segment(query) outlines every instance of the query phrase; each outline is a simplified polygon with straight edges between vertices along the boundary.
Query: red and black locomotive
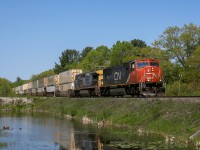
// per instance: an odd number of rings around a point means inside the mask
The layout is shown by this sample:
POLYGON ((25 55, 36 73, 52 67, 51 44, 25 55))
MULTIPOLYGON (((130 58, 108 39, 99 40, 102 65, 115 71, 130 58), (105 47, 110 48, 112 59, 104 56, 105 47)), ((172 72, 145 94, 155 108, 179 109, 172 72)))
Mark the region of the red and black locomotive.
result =
POLYGON ((104 97, 111 96, 122 96, 126 95, 137 96, 156 96, 159 94, 164 92, 162 76, 162 71, 160 67, 159 68, 159 64, 158 60, 154 59, 141 59, 139 60, 135 60, 127 62, 117 66, 106 68, 102 70, 99 70, 95 72, 76 75, 75 81, 74 96, 106 96, 104 97))

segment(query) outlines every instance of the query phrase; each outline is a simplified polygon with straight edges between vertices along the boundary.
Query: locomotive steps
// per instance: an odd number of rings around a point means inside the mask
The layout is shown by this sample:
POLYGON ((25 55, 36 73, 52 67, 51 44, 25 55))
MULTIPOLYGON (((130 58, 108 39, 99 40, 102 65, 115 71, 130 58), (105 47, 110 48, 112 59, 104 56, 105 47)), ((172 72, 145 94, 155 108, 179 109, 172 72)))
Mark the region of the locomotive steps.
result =
MULTIPOLYGON (((17 111, 29 111, 46 112, 64 117, 71 117, 82 120, 85 123, 89 122, 93 122, 99 126, 107 125, 111 125, 119 127, 126 127, 135 131, 149 131, 165 135, 169 135, 172 137, 186 141, 192 140, 195 141, 200 141, 200 137, 197 133, 200 129, 199 123, 200 121, 200 105, 198 100, 193 101, 189 98, 184 100, 181 99, 175 100, 172 98, 164 99, 164 100, 157 98, 146 98, 142 99, 132 98, 41 98, 37 97, 32 99, 32 103, 21 104, 17 111)), ((0 110, 6 107, 1 105, 0 110)), ((7 104, 7 107, 10 107, 10 104, 7 104)))

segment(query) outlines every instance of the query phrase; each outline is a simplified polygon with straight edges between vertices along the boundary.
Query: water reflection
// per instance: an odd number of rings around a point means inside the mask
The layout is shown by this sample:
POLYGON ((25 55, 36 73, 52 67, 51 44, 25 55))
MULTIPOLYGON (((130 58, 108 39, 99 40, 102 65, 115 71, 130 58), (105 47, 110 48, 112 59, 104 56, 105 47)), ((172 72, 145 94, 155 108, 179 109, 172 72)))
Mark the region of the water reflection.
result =
POLYGON ((87 150, 134 150, 157 149, 175 149, 188 150, 195 149, 194 147, 176 143, 166 144, 164 138, 153 134, 149 135, 145 134, 141 135, 138 135, 133 132, 120 131, 119 129, 106 128, 100 129, 95 128, 94 126, 82 125, 78 122, 72 121, 56 118, 50 117, 46 115, 36 114, 30 115, 17 115, 19 116, 4 115, 0 117, 0 149, 6 150, 10 149, 31 150, 87 150), (9 126, 9 130, 3 129, 3 126, 9 126))

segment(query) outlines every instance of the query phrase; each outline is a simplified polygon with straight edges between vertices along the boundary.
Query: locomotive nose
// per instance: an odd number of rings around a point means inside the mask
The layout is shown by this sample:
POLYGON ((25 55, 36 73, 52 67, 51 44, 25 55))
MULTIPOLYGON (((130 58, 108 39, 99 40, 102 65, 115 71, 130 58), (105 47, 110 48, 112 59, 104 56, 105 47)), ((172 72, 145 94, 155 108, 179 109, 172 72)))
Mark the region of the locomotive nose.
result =
POLYGON ((147 69, 147 73, 154 72, 154 67, 151 67, 147 69))
POLYGON ((145 71, 146 69, 145 74, 146 78, 146 82, 161 82, 161 77, 160 73, 161 75, 160 68, 156 67, 148 66, 150 67, 146 67, 145 71))

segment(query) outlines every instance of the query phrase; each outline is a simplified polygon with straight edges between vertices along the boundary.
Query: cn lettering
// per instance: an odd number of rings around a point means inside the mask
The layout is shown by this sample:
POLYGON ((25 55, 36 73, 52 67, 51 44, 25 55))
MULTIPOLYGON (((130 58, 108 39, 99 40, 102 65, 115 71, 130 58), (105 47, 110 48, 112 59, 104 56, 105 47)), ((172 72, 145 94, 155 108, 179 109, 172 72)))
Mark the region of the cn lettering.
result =
POLYGON ((115 72, 114 75, 114 80, 121 80, 121 72, 115 72))

